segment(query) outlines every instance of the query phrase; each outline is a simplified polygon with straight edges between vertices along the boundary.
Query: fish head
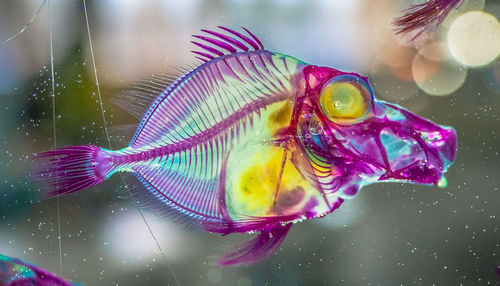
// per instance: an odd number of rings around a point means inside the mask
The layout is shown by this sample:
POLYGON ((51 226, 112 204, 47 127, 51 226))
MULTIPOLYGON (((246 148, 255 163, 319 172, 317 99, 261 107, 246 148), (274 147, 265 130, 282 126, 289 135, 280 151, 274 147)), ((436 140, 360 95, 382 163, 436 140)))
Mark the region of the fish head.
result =
POLYGON ((354 196, 362 185, 384 181, 400 181, 421 184, 444 186, 446 182, 444 174, 455 158, 457 143, 457 136, 454 128, 438 125, 397 105, 376 99, 368 78, 355 73, 348 73, 326 67, 308 66, 304 69, 305 93, 297 98, 296 121, 296 137, 299 141, 308 164, 307 171, 314 174, 316 183, 321 183, 323 190, 340 191, 346 196, 354 196))

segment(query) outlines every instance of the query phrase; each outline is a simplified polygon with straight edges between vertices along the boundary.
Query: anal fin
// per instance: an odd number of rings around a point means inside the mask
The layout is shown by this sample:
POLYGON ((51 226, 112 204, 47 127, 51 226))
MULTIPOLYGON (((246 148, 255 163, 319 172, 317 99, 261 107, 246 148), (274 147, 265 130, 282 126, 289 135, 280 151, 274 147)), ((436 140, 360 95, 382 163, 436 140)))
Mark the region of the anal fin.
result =
POLYGON ((269 256, 280 247, 291 227, 293 223, 289 223, 285 225, 275 225, 271 228, 262 230, 255 238, 241 245, 233 252, 218 258, 217 263, 222 266, 250 265, 256 263, 269 256))

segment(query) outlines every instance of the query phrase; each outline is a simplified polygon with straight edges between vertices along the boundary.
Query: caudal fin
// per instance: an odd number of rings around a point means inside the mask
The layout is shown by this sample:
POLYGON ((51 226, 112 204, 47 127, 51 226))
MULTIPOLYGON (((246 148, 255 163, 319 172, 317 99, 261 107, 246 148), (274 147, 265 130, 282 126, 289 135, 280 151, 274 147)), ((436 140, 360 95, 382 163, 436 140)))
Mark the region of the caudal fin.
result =
POLYGON ((65 147, 50 151, 42 152, 35 155, 33 168, 28 177, 33 181, 39 183, 44 197, 48 197, 75 192, 87 188, 94 186, 104 181, 110 170, 109 166, 111 162, 110 158, 109 151, 103 151, 100 147, 92 145, 84 145, 80 146, 75 146, 65 147))

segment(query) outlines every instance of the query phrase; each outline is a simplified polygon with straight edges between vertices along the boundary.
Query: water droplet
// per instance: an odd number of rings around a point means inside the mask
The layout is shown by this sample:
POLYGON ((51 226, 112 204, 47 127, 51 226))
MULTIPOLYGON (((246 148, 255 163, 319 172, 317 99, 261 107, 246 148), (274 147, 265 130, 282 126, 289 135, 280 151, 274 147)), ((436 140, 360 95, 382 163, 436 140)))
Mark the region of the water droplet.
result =
POLYGON ((314 135, 316 135, 320 134, 323 130, 323 125, 321 121, 317 115, 315 114, 313 114, 309 122, 309 132, 314 135))
POLYGON ((447 187, 448 183, 446 178, 443 175, 438 182, 437 185, 439 188, 443 188, 447 187))
POLYGON ((304 118, 308 118, 312 115, 310 111, 311 110, 305 109, 303 109, 301 113, 301 116, 304 118))

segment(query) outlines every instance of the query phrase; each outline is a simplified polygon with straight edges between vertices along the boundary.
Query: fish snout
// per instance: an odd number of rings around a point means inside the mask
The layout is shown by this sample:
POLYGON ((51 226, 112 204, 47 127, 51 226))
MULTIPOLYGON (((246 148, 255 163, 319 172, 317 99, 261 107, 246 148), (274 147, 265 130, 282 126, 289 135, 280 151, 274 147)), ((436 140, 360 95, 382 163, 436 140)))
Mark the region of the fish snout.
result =
POLYGON ((457 144, 457 137, 456 132, 453 128, 441 126, 438 126, 434 132, 421 132, 421 141, 417 140, 420 146, 420 153, 414 163, 407 166, 403 173, 407 176, 409 180, 418 183, 435 185, 441 187, 446 187, 447 183, 446 179, 444 175, 455 159, 457 144))
POLYGON ((430 133, 423 134, 422 138, 427 145, 429 149, 437 153, 438 157, 434 160, 434 164, 439 167, 432 183, 440 187, 445 187, 447 183, 444 174, 455 160, 457 148, 457 135, 455 129, 448 127, 440 126, 437 131, 430 133))
POLYGON ((455 160, 457 144, 457 137, 456 132, 453 128, 444 126, 434 125, 434 128, 426 128, 425 131, 421 130, 413 130, 419 135, 400 138, 395 134, 389 131, 382 132, 381 136, 381 140, 387 156, 388 167, 385 174, 382 175, 379 180, 398 180, 421 184, 436 185, 442 187, 446 187, 446 181, 444 174, 453 162, 455 160))
POLYGON ((445 164, 444 169, 446 170, 449 165, 455 160, 457 145, 457 136, 456 132, 453 128, 449 127, 440 127, 439 129, 433 132, 424 132, 421 137, 429 147, 434 149, 438 151, 441 157, 445 164))

